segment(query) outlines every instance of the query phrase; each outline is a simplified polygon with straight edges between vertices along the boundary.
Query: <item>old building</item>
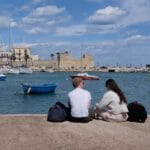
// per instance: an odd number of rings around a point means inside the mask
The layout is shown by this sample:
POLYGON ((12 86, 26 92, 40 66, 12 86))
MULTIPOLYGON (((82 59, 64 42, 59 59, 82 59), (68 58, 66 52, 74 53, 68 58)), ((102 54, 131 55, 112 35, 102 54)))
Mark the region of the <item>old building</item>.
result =
POLYGON ((61 52, 61 53, 59 52, 55 54, 51 54, 50 57, 51 57, 50 60, 44 60, 30 61, 30 66, 33 66, 43 68, 43 67, 56 69, 57 70, 84 70, 85 69, 89 70, 89 69, 94 67, 94 64, 92 56, 88 54, 83 55, 81 58, 77 58, 72 56, 66 51, 67 52, 61 52))
POLYGON ((16 47, 12 48, 12 54, 16 55, 15 56, 15 61, 24 61, 26 56, 30 57, 29 58, 29 59, 34 60, 38 60, 38 58, 39 60, 38 55, 31 55, 30 50, 29 48, 25 47, 16 47))
POLYGON ((11 52, 3 51, 3 49, 0 49, 0 64, 3 65, 9 64, 10 60, 11 52))
POLYGON ((11 60, 13 61, 13 65, 14 64, 20 65, 27 64, 27 62, 32 61, 37 61, 39 59, 38 55, 31 55, 30 50, 29 48, 25 47, 21 46, 23 47, 13 47, 11 51, 12 55, 11 53, 11 60))
POLYGON ((71 56, 68 51, 55 53, 56 54, 50 54, 50 58, 46 60, 40 60, 38 56, 39 55, 31 55, 30 49, 26 47, 21 46, 19 47, 13 47, 11 51, 9 52, 4 51, 0 50, 0 64, 2 65, 6 65, 6 64, 14 66, 20 66, 24 65, 29 66, 33 66, 41 68, 45 67, 48 68, 52 68, 58 70, 89 70, 89 69, 94 67, 94 64, 92 56, 88 54, 84 54, 82 57, 78 58, 71 56))
POLYGON ((63 69, 88 69, 94 67, 94 64, 92 56, 88 54, 84 54, 81 58, 76 58, 72 56, 66 51, 67 52, 59 53, 60 52, 56 53, 57 57, 57 62, 58 68, 63 69))

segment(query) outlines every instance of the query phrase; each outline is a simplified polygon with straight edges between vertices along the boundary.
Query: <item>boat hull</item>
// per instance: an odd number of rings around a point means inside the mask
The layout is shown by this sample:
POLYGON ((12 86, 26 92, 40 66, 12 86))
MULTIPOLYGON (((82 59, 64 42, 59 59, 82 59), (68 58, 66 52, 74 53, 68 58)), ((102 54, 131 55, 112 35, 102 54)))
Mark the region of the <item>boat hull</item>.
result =
POLYGON ((72 79, 78 77, 78 78, 82 78, 82 80, 99 80, 99 78, 100 77, 91 75, 85 74, 80 73, 78 74, 69 76, 72 78, 72 79))
POLYGON ((19 73, 22 74, 31 74, 33 71, 29 68, 19 68, 19 73))
POLYGON ((72 79, 78 77, 83 79, 84 80, 99 80, 99 77, 87 76, 81 76, 75 75, 71 75, 71 77, 72 79))
POLYGON ((57 85, 55 84, 42 84, 36 85, 22 84, 22 87, 25 94, 41 94, 50 93, 54 93, 57 85))
POLYGON ((0 81, 4 81, 6 78, 6 76, 2 74, 0 76, 0 81))

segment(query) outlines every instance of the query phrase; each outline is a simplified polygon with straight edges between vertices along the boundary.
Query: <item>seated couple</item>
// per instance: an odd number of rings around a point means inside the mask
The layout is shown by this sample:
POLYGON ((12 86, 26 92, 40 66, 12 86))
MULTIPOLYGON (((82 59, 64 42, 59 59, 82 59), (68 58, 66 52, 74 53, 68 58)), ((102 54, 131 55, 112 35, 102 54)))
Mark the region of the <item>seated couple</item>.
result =
POLYGON ((72 81, 72 82, 74 89, 73 91, 69 92, 68 96, 69 98, 69 107, 71 111, 71 116, 69 120, 73 122, 88 122, 92 120, 93 118, 100 119, 107 121, 126 121, 128 117, 127 101, 123 93, 116 83, 113 79, 108 79, 106 82, 106 86, 107 90, 102 99, 99 103, 98 102, 94 108, 91 108, 91 96, 90 92, 84 89, 84 83, 82 79, 80 78, 74 78, 72 81), (93 113, 95 117, 90 117, 93 116, 93 113))

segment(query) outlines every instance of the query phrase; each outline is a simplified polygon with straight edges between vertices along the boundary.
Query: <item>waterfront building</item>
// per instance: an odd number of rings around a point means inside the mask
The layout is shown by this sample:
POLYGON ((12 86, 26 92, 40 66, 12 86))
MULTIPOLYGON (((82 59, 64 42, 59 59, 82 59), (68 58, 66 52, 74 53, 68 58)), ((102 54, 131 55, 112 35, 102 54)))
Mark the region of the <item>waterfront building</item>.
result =
POLYGON ((1 48, 0 51, 0 64, 3 65, 7 65, 9 62, 11 54, 11 52, 3 51, 1 48))
POLYGON ((72 69, 76 70, 81 69, 89 69, 94 67, 94 62, 92 56, 89 54, 85 54, 82 56, 80 57, 82 58, 77 58, 70 55, 68 51, 64 51, 66 52, 63 52, 59 53, 61 52, 56 53, 57 57, 57 65, 59 69, 68 69, 72 70, 72 69))
POLYGON ((26 47, 21 46, 19 47, 13 47, 11 51, 11 59, 14 65, 25 65, 23 64, 27 65, 28 62, 35 61, 39 59, 38 55, 31 55, 30 50, 30 49, 26 47))
POLYGON ((12 48, 12 54, 16 55, 15 56, 15 61, 24 61, 27 54, 29 57, 29 59, 34 60, 38 60, 39 59, 38 55, 31 55, 30 50, 29 48, 25 47, 21 46, 23 47, 16 47, 12 48))
POLYGON ((84 54, 81 58, 77 58, 70 55, 69 52, 65 51, 66 52, 61 52, 61 53, 59 52, 55 54, 50 54, 50 59, 48 60, 40 60, 40 59, 36 61, 31 61, 33 62, 29 64, 32 66, 42 68, 51 68, 55 70, 68 70, 66 71, 73 70, 79 71, 82 70, 89 70, 94 67, 94 64, 92 56, 88 54, 84 54))
POLYGON ((94 69, 94 62, 92 56, 89 54, 84 54, 79 58, 74 57, 70 55, 68 51, 55 53, 56 54, 50 54, 50 59, 44 60, 39 59, 39 56, 37 55, 31 55, 30 49, 28 47, 22 46, 17 46, 10 49, 12 50, 8 52, 0 50, 0 64, 2 65, 6 65, 8 64, 14 66, 14 67, 19 66, 25 65, 29 67, 46 68, 51 68, 57 70, 75 70, 79 71, 84 70, 91 70, 93 67, 94 69))

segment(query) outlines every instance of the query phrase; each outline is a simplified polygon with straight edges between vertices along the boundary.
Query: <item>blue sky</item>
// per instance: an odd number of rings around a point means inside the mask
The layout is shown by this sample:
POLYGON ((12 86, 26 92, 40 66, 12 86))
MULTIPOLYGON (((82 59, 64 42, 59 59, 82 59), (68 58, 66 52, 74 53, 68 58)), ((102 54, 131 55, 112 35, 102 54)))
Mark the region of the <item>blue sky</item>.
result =
POLYGON ((0 7, 0 47, 8 48, 10 38, 11 44, 11 46, 21 45, 25 45, 31 48, 32 54, 38 54, 43 59, 48 59, 50 54, 53 53, 67 51, 72 55, 80 58, 81 52, 92 54, 96 65, 108 65, 113 66, 117 64, 123 66, 132 64, 135 66, 144 66, 150 62, 150 0, 75 0, 20 0, 16 1, 6 0, 1 2, 0 7), (11 35, 9 39, 9 25, 10 25, 11 35))

